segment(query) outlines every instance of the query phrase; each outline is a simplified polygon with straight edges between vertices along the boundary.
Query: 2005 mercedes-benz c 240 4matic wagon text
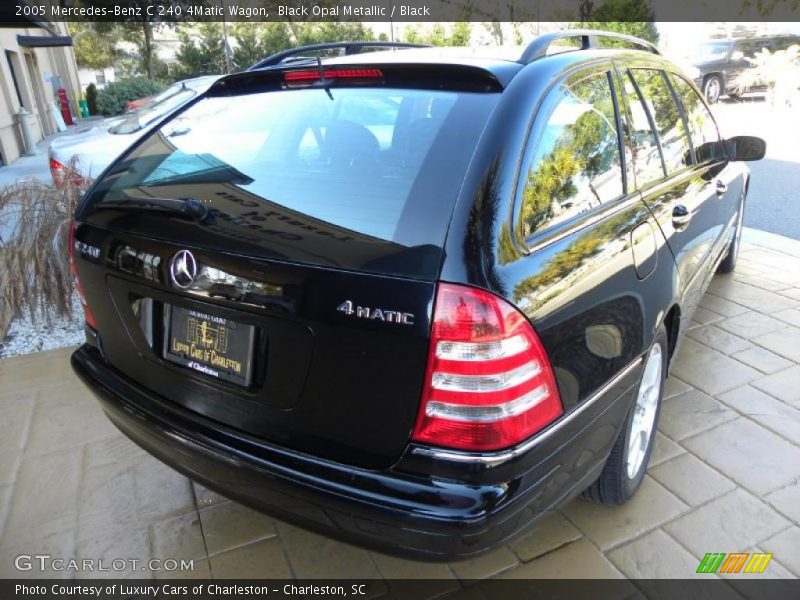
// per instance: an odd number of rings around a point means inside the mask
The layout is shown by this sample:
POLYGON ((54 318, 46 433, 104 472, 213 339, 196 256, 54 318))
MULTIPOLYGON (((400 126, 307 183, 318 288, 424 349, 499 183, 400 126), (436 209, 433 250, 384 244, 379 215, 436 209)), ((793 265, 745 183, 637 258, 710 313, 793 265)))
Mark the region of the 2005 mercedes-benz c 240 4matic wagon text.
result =
POLYGON ((484 551, 578 494, 613 505, 627 501, 640 485, 651 453, 668 364, 712 275, 735 265, 749 176, 742 161, 762 158, 766 145, 756 137, 722 139, 700 92, 645 41, 596 32, 570 31, 542 36, 509 58, 415 48, 318 59, 305 57, 224 77, 121 155, 89 190, 76 214, 69 248, 85 307, 87 342, 72 357, 73 368, 98 397, 113 424, 153 455, 211 489, 302 526, 386 551, 431 559, 463 558, 484 551))

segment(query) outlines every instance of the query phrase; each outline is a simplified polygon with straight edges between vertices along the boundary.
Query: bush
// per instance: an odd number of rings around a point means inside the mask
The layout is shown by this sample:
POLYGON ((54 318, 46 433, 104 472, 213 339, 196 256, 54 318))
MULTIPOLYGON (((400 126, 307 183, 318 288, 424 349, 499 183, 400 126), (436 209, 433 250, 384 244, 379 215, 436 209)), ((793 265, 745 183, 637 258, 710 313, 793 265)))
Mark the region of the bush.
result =
POLYGON ((97 99, 98 95, 98 91, 94 83, 92 83, 87 86, 86 91, 86 100, 90 116, 98 114, 97 99))
POLYGON ((159 82, 143 77, 124 79, 109 84, 97 93, 97 108, 103 115, 110 116, 121 114, 124 110, 127 103, 133 100, 154 95, 163 90, 165 86, 159 82))
POLYGON ((20 181, 0 190, 0 231, 4 232, 0 242, 0 304, 13 316, 17 316, 26 310, 34 321, 37 317, 48 318, 54 316, 72 316, 72 301, 75 285, 67 258, 67 245, 70 220, 83 194, 92 183, 76 175, 75 164, 66 165, 64 184, 59 188, 34 179, 20 181))

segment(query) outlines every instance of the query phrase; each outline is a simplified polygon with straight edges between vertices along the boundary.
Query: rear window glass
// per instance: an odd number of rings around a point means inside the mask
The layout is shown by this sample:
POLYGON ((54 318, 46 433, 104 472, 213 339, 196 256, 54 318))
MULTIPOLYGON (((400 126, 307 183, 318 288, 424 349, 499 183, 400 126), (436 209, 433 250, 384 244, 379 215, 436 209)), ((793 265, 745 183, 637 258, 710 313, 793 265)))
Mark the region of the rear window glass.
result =
POLYGON ((98 185, 89 203, 125 201, 129 197, 195 198, 226 218, 226 227, 256 230, 257 209, 280 207, 281 213, 313 222, 314 228, 407 246, 442 245, 459 187, 483 126, 496 99, 496 94, 410 89, 333 87, 328 91, 320 88, 204 98, 154 132, 98 185))

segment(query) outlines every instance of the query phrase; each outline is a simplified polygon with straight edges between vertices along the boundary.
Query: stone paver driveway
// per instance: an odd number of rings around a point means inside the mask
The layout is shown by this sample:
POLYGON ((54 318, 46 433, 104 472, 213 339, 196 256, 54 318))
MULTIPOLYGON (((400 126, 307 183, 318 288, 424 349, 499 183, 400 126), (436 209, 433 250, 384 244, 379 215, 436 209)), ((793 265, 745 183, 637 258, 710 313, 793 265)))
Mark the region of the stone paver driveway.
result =
MULTIPOLYGON (((383 579, 428 578, 441 580, 439 593, 458 588, 461 581, 492 577, 691 577, 704 553, 760 551, 775 553, 766 573, 775 577, 800 577, 800 298, 800 258, 758 246, 745 245, 736 274, 716 277, 703 301, 674 366, 662 412, 658 437, 649 472, 637 497, 624 507, 608 508, 578 499, 496 551, 471 561, 449 564, 426 564, 389 557, 321 537, 250 510, 195 485, 138 449, 110 425, 95 401, 70 372, 68 349, 0 360, 0 577, 41 576, 39 571, 20 573, 13 569, 13 557, 21 553, 48 553, 54 556, 86 558, 194 558, 196 570, 183 576, 226 578, 370 578, 375 595, 386 589, 383 579)), ((129 576, 159 576, 155 573, 131 572, 129 576)))

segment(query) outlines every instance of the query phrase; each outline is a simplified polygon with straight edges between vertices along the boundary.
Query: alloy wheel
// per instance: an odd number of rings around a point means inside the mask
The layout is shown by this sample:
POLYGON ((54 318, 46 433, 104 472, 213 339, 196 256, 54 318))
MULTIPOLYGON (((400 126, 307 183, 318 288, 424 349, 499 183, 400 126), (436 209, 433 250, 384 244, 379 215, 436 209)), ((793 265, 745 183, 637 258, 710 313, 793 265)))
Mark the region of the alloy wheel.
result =
POLYGON ((663 354, 661 345, 656 343, 648 353, 632 419, 626 462, 627 474, 630 479, 635 478, 642 466, 652 437, 659 400, 661 394, 663 354))
POLYGON ((720 81, 716 78, 710 78, 706 84, 705 93, 706 91, 706 97, 709 103, 715 103, 719 99, 721 90, 720 81))

